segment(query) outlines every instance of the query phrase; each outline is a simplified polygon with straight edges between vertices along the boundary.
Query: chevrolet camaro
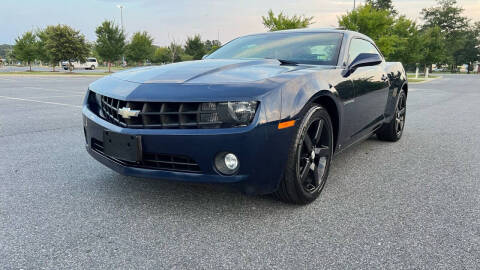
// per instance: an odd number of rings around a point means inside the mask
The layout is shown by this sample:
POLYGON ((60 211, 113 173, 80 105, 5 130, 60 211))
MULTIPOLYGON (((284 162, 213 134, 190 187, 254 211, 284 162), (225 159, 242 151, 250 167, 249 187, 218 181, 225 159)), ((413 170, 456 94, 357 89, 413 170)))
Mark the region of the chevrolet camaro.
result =
POLYGON ((83 106, 83 124, 87 151, 98 161, 121 174, 139 177, 196 182, 227 183, 249 194, 273 194, 279 199, 290 203, 305 204, 314 201, 324 189, 333 155, 374 134, 381 140, 396 141, 401 138, 405 122, 408 88, 406 75, 402 63, 386 62, 379 49, 369 37, 356 32, 332 29, 302 29, 249 35, 235 39, 201 60, 130 69, 97 80, 89 86, 83 106))

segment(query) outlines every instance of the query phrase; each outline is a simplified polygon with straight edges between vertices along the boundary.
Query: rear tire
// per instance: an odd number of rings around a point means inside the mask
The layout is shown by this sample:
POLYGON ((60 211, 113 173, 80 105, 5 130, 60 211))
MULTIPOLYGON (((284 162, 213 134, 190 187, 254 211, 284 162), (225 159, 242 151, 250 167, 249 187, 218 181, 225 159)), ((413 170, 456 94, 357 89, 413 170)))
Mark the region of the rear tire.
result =
POLYGON ((385 123, 377 132, 377 136, 379 140, 395 142, 399 140, 403 133, 405 123, 406 115, 406 101, 407 97, 405 91, 402 89, 399 93, 394 112, 392 120, 388 123, 385 123))
POLYGON ((320 195, 326 182, 328 176, 331 159, 333 155, 333 130, 331 120, 329 114, 323 107, 316 105, 311 105, 301 121, 293 141, 291 145, 285 170, 284 175, 280 182, 278 189, 274 194, 277 198, 287 203, 300 204, 307 204, 313 201, 320 195))

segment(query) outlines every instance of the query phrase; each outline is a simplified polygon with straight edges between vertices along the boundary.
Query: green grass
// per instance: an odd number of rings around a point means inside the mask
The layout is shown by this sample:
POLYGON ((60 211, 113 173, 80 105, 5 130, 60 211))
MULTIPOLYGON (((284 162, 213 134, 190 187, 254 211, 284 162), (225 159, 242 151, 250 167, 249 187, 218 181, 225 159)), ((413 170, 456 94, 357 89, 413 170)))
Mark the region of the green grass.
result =
MULTIPOLYGON (((415 78, 415 74, 409 74, 406 76, 410 79, 411 78, 415 78)), ((431 75, 430 74, 428 78, 437 78, 440 76, 431 75)), ((425 79, 424 76, 424 74, 420 75, 420 73, 418 79, 425 79)))
POLYGON ((414 79, 410 79, 407 81, 411 83, 422 82, 426 80, 424 79, 418 79, 412 78, 414 79))
POLYGON ((31 71, 33 72, 25 71, 22 71, 18 72, 0 72, 0 76, 5 75, 5 76, 12 75, 31 75, 52 76, 103 76, 112 74, 113 73, 103 72, 71 72, 73 73, 67 72, 61 72, 41 71, 31 71))
POLYGON ((458 72, 454 73, 450 72, 434 72, 434 74, 444 74, 459 75, 478 75, 478 73, 472 72, 469 73, 465 72, 458 72))

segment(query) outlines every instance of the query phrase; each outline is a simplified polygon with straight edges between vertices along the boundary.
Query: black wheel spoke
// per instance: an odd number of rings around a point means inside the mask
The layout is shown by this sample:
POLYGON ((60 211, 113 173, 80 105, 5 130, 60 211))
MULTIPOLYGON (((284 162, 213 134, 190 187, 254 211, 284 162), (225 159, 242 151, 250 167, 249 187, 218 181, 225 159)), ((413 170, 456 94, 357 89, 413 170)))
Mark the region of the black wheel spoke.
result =
POLYGON ((328 166, 332 153, 332 143, 331 126, 325 118, 321 117, 316 117, 309 121, 307 126, 302 129, 303 140, 297 147, 297 157, 296 172, 297 178, 305 191, 311 193, 317 191, 323 186, 325 173, 328 171, 328 166))
POLYGON ((318 122, 317 127, 315 131, 314 142, 315 144, 319 142, 320 140, 323 128, 323 121, 321 118, 318 122))
POLYGON ((312 163, 311 160, 308 160, 305 165, 305 166, 302 170, 300 175, 300 179, 301 183, 305 183, 306 180, 309 173, 310 167, 312 163))
POLYGON ((313 147, 313 143, 308 134, 306 134, 303 142, 304 142, 305 147, 307 148, 309 154, 312 151, 313 147))
POLYGON ((314 170, 313 173, 313 179, 314 179, 313 181, 315 186, 318 186, 320 183, 321 179, 321 175, 319 175, 319 171, 318 170, 314 170))
POLYGON ((324 157, 328 157, 330 154, 330 148, 327 146, 321 146, 316 148, 315 149, 315 153, 317 156, 324 157))
POLYGON ((399 101, 398 102, 398 106, 397 107, 399 110, 402 109, 403 105, 403 98, 404 100, 403 96, 401 96, 399 101))

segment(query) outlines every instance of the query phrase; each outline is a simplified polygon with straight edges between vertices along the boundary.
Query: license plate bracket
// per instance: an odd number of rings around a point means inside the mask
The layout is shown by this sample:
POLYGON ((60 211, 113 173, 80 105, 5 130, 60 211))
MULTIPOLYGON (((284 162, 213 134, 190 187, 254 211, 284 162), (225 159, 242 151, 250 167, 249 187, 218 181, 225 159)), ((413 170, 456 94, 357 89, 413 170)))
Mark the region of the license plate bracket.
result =
POLYGON ((104 130, 103 134, 104 154, 111 157, 121 160, 132 162, 136 162, 141 161, 142 152, 141 147, 141 136, 131 135, 118 133, 107 130, 104 130))

